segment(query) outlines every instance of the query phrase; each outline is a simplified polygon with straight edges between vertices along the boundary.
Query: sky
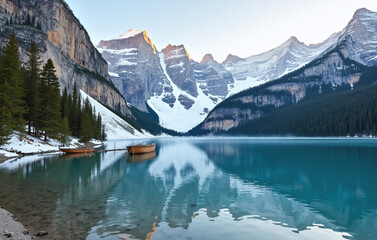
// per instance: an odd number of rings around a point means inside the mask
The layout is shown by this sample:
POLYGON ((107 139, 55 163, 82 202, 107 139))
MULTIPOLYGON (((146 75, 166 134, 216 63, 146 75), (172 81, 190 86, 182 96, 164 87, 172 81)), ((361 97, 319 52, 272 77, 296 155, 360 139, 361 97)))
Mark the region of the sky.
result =
POLYGON ((342 30, 351 19, 356 10, 363 7, 373 11, 377 11, 377 0, 318 0, 314 1, 300 0, 177 0, 77 0, 66 0, 76 16, 84 26, 90 35, 92 42, 96 45, 102 40, 107 40, 116 38, 130 29, 145 30, 159 51, 165 48, 168 44, 177 45, 183 44, 190 55, 195 61, 200 61, 205 54, 211 53, 217 61, 222 62, 229 53, 241 57, 246 57, 267 51, 280 45, 292 36, 296 36, 299 40, 307 44, 319 43, 328 38, 331 34, 342 30))

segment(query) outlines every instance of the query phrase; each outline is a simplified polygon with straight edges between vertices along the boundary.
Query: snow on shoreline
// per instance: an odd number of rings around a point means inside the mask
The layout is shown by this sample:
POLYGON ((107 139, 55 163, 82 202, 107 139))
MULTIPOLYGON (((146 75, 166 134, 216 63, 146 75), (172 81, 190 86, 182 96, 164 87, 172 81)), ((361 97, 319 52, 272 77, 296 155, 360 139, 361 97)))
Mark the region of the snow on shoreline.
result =
POLYGON ((25 154, 27 154, 45 152, 59 151, 59 142, 55 140, 50 139, 46 142, 38 138, 33 137, 28 135, 26 135, 20 140, 16 133, 11 136, 11 138, 6 145, 1 146, 1 149, 6 151, 9 152, 15 152, 25 154))
MULTIPOLYGON (((96 109, 96 113, 100 113, 102 118, 102 122, 105 126, 106 135, 108 140, 124 139, 147 138, 155 137, 151 134, 144 131, 140 132, 134 128, 124 120, 115 114, 81 90, 80 91, 81 97, 83 100, 88 98, 91 104, 96 109)), ((0 156, 6 159, 19 157, 17 153, 26 154, 36 154, 54 152, 58 152, 60 144, 57 140, 50 139, 46 142, 38 138, 36 138, 26 134, 20 139, 16 131, 11 137, 7 144, 0 146, 0 156)), ((78 139, 72 137, 69 146, 75 147, 79 144, 78 139)), ((98 141, 92 140, 92 144, 102 144, 98 141)))

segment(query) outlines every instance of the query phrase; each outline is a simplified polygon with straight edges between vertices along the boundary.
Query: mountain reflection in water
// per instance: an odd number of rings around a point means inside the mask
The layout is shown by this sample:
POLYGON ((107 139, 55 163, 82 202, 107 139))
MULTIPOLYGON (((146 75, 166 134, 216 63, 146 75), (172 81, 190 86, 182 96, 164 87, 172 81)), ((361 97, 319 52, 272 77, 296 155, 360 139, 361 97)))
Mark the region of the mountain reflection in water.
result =
MULTIPOLYGON (((63 159, 59 156, 49 157, 20 164, 0 164, 0 188, 6 190, 0 193, 0 203, 26 223, 30 223, 32 229, 45 229, 55 237, 64 236, 68 239, 82 238, 93 239, 166 239, 170 238, 197 239, 212 239, 218 237, 231 237, 237 239, 268 239, 272 238, 287 239, 341 239, 346 238, 373 239, 377 232, 377 189, 374 183, 377 170, 377 141, 369 139, 311 139, 207 138, 168 138, 157 140, 156 155, 150 160, 131 163, 122 152, 101 154, 84 158, 63 159), (40 201, 25 200, 34 207, 23 206, 23 197, 40 201), (41 204, 41 194, 45 199, 41 204)), ((127 145, 129 141, 121 141, 116 146, 127 145)))

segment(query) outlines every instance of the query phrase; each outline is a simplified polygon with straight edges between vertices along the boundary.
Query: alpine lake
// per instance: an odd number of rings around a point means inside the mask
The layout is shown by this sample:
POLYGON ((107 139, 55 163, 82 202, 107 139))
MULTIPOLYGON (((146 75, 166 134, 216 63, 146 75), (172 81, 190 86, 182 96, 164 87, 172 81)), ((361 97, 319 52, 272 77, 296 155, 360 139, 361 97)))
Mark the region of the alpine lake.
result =
POLYGON ((34 236, 39 231, 47 231, 48 235, 40 239, 238 239, 377 239, 377 139, 371 138, 157 138, 105 142, 104 149, 123 148, 129 145, 156 142, 156 152, 145 155, 126 156, 126 151, 106 152, 89 155, 51 155, 29 156, 13 161, 9 161, 0 165, 0 205, 15 215, 34 236))

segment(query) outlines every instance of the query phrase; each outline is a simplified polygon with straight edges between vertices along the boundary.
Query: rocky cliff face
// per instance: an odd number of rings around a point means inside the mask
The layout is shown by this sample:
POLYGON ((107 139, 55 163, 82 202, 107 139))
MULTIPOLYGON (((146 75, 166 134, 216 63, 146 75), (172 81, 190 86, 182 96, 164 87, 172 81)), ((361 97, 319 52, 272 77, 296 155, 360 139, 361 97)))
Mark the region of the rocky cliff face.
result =
POLYGON ((31 0, 27 1, 9 0, 0 0, 0 45, 4 47, 12 30, 15 30, 19 42, 22 60, 26 62, 26 57, 25 53, 31 41, 35 41, 41 51, 41 55, 44 62, 50 57, 54 62, 62 89, 65 87, 72 93, 74 82, 81 89, 85 91, 98 101, 120 111, 124 114, 131 114, 128 109, 124 98, 114 86, 109 77, 107 63, 93 45, 90 40, 89 36, 84 28, 73 14, 67 4, 61 0, 31 0), (28 26, 21 24, 25 22, 28 15, 33 19, 33 23, 28 26), (12 19, 13 25, 5 25, 12 19), (36 28, 37 24, 41 25, 40 29, 36 28))
POLYGON ((151 96, 158 95, 162 95, 163 91, 171 92, 171 87, 160 64, 160 59, 155 47, 145 31, 130 30, 119 38, 114 40, 102 41, 98 44, 97 48, 105 59, 110 63, 109 67, 109 71, 115 84, 127 100, 129 103, 143 111, 147 111, 146 102, 151 96))
POLYGON ((225 69, 222 65, 215 61, 211 54, 206 54, 200 63, 193 62, 193 65, 197 81, 199 84, 199 86, 205 94, 210 96, 215 102, 219 102, 224 99, 229 93, 228 85, 235 83, 232 74, 225 69))
POLYGON ((167 47, 162 50, 164 56, 164 60, 166 67, 166 71, 173 82, 176 85, 181 89, 189 94, 194 97, 198 96, 196 81, 193 69, 192 70, 191 60, 186 50, 183 45, 175 46, 169 44, 167 47))

